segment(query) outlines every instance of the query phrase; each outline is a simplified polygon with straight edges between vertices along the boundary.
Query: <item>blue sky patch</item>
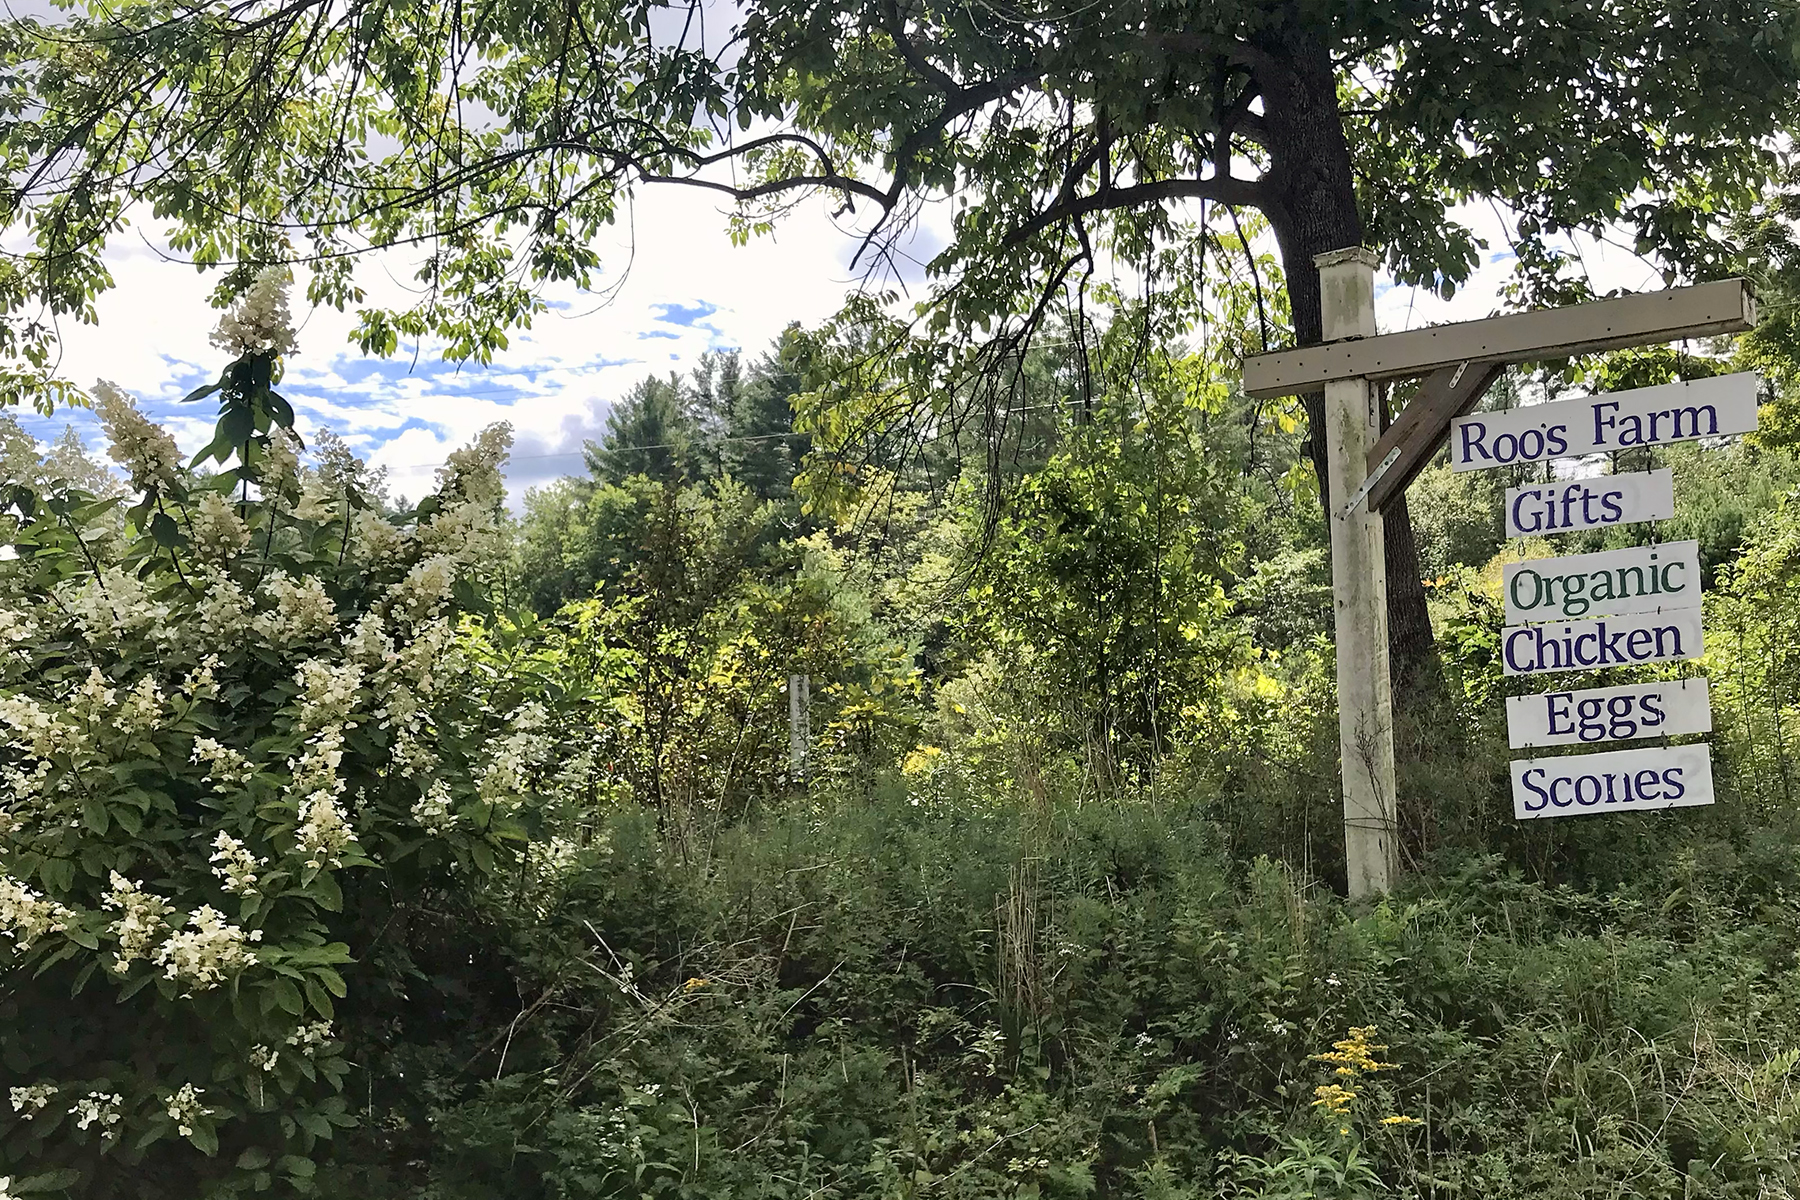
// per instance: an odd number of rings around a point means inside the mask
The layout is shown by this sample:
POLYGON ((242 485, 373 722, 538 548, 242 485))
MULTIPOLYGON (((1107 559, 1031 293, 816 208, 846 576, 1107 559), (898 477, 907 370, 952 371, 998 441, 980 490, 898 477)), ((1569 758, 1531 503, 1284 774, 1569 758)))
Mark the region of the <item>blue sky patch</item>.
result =
POLYGON ((655 304, 651 307, 656 313, 656 319, 663 323, 686 327, 696 326, 706 318, 718 311, 718 306, 703 301, 691 305, 671 302, 655 304))

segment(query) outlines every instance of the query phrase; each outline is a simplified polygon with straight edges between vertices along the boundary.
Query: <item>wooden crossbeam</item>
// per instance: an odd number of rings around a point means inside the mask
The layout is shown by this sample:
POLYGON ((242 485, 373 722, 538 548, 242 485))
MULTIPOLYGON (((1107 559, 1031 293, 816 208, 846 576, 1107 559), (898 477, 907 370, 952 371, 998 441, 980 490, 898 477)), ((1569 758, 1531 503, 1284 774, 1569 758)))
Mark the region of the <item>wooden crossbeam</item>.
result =
POLYGON ((1729 280, 1621 297, 1555 309, 1537 310, 1377 336, 1337 340, 1314 346, 1246 358, 1242 374, 1245 395, 1259 398, 1297 394, 1318 389, 1329 381, 1360 377, 1377 380, 1418 376, 1463 364, 1545 361, 1606 350, 1747 331, 1756 323, 1755 297, 1746 279, 1729 280))

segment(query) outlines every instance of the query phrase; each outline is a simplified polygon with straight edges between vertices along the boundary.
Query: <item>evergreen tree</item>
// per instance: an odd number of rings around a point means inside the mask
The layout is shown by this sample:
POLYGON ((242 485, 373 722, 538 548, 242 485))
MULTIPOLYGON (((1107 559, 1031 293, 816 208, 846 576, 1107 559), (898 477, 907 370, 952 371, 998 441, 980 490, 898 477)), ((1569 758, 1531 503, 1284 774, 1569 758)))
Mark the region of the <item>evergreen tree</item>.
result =
POLYGON ((587 443, 584 456, 589 472, 599 484, 617 484, 637 474, 662 482, 676 484, 695 475, 694 451, 701 431, 684 396, 681 382, 672 374, 666 379, 647 377, 611 408, 602 441, 587 443))
POLYGON ((797 324, 788 325, 771 351, 756 362, 734 396, 728 415, 729 436, 723 458, 728 472, 764 499, 785 499, 792 495, 792 483, 811 440, 794 431, 792 397, 802 391, 805 366, 804 340, 797 324))

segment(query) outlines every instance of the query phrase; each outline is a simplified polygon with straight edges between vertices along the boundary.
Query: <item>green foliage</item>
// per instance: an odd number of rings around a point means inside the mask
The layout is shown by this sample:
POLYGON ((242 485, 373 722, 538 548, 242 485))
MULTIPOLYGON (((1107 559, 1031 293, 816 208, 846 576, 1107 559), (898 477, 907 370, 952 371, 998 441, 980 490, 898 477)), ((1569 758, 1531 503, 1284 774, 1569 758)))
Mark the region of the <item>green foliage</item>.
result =
POLYGON ((1800 997, 1782 954, 1796 945, 1791 855, 1697 842, 1667 874, 1607 894, 1529 882, 1491 860, 1473 860, 1358 913, 1271 863, 1228 862, 1215 827, 1193 807, 1096 804, 1046 813, 966 794, 914 807, 891 794, 758 822, 721 836, 703 869, 630 813, 608 820, 602 854, 562 875, 555 904, 474 953, 499 955, 519 994, 504 1044, 474 1024, 415 1031, 404 1051, 375 1065, 375 1117, 328 1171, 328 1185, 368 1195, 967 1197, 1434 1195, 1476 1189, 1499 1200, 1637 1193, 1755 1196, 1793 1184, 1792 1030, 1800 997), (1316 1057, 1368 1025, 1391 1068, 1345 1075, 1316 1057), (1331 1084, 1348 1087, 1341 1116, 1314 1104, 1331 1084))

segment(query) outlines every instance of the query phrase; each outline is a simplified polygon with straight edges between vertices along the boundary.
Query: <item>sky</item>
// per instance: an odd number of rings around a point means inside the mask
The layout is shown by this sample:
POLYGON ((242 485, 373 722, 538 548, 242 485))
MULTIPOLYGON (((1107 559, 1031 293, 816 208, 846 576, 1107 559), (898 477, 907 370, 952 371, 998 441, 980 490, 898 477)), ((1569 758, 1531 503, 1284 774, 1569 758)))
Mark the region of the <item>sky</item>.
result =
MULTIPOLYGON (((295 405, 303 437, 329 427, 374 465, 388 467, 394 494, 416 500, 428 492, 445 456, 494 421, 511 421, 516 437, 507 483, 515 508, 528 488, 582 470, 581 446, 603 434, 608 406, 647 374, 687 373, 707 351, 737 349, 759 356, 790 321, 812 325, 831 315, 862 279, 851 263, 858 241, 833 221, 823 198, 803 205, 767 236, 733 247, 717 199, 689 189, 665 188, 638 199, 630 228, 602 250, 599 288, 612 289, 608 298, 569 291, 549 297, 553 306, 489 365, 445 363, 430 349, 385 360, 365 357, 348 339, 355 315, 326 308, 309 310, 296 287, 295 319, 300 342, 278 390, 295 405)), ((100 300, 97 325, 63 324, 61 374, 81 386, 106 378, 129 392, 191 452, 211 441, 213 401, 185 405, 180 397, 216 377, 226 358, 207 341, 219 315, 206 301, 212 278, 169 258, 142 236, 126 235, 108 252, 117 287, 100 300)), ((1500 312, 1498 292, 1513 265, 1496 218, 1484 207, 1462 215, 1490 242, 1488 261, 1451 301, 1378 278, 1378 324, 1386 332, 1500 312)), ((1597 291, 1660 287, 1648 264, 1608 246, 1587 242, 1580 254, 1597 291)), ((405 259, 393 254, 365 264, 360 281, 379 302, 403 301, 410 273, 405 259)), ((45 441, 72 422, 96 450, 103 444, 91 413, 69 408, 48 419, 18 414, 28 429, 45 441)), ((943 221, 929 208, 908 250, 916 260, 905 280, 919 296, 920 264, 944 244, 943 221)))

